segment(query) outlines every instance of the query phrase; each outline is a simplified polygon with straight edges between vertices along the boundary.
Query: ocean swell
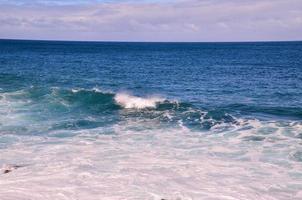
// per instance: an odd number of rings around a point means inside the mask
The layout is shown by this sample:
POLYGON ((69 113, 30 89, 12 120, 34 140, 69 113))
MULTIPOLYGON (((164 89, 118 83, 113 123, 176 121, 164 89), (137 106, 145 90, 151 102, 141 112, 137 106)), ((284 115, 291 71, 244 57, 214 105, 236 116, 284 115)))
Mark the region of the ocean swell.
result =
MULTIPOLYGON (((145 97, 132 95, 128 93, 122 92, 113 93, 96 88, 89 89, 77 88, 70 89, 54 87, 50 88, 31 87, 26 89, 10 92, 4 92, 0 93, 0 116, 1 131, 10 132, 20 134, 43 134, 60 130, 70 130, 93 129, 100 127, 108 127, 117 124, 131 125, 131 127, 144 129, 147 128, 158 128, 169 127, 178 128, 185 128, 196 131, 214 131, 219 132, 229 130, 240 127, 246 119, 251 119, 248 113, 261 112, 261 108, 257 109, 251 106, 233 105, 223 107, 207 108, 201 108, 191 103, 165 99, 165 98, 154 96, 145 97)), ((274 113, 283 117, 284 113, 272 108, 272 109, 262 109, 262 115, 269 115, 274 113)), ((296 112, 292 116, 297 117, 296 112)), ((290 115, 292 113, 285 113, 290 115)))
POLYGON ((119 123, 128 123, 136 122, 136 126, 151 127, 163 126, 174 127, 185 127, 196 130, 208 130, 212 127, 221 124, 229 124, 231 127, 236 122, 235 118, 222 110, 209 110, 201 109, 189 103, 185 103, 153 96, 147 97, 136 96, 121 92, 116 93, 110 92, 105 92, 97 88, 89 89, 67 89, 54 87, 48 88, 31 87, 31 88, 21 90, 13 92, 1 93, 0 105, 2 114, 7 117, 0 117, 0 123, 5 124, 5 126, 0 127, 4 130, 17 132, 22 129, 24 133, 36 132, 35 133, 47 132, 51 130, 92 128, 110 126, 119 123), (32 124, 24 127, 25 124, 32 124), (9 118, 14 120, 7 121, 9 118))

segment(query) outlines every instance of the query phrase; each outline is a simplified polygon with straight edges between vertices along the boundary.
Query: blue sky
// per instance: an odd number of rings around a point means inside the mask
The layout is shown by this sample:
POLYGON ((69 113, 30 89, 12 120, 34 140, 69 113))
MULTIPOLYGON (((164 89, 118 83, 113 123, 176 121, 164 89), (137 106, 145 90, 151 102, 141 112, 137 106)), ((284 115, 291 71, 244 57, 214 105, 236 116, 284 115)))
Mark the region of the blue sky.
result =
POLYGON ((233 41, 302 40, 302 0, 296 0, 182 0, 102 0, 16 0, 0 0, 0 38, 35 39, 64 40, 87 40, 110 41, 233 41))

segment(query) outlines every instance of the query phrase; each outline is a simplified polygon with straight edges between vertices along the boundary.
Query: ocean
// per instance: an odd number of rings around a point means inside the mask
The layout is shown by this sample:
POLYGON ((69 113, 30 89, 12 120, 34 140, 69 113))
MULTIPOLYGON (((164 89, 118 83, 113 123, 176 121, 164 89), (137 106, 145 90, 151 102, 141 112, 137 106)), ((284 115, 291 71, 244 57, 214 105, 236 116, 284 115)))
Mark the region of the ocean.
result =
POLYGON ((81 42, 0 40, 0 200, 7 200, 66 200, 126 199, 141 200, 233 199, 249 200, 253 199, 274 200, 302 199, 302 42, 197 43, 138 43, 116 42, 81 42))

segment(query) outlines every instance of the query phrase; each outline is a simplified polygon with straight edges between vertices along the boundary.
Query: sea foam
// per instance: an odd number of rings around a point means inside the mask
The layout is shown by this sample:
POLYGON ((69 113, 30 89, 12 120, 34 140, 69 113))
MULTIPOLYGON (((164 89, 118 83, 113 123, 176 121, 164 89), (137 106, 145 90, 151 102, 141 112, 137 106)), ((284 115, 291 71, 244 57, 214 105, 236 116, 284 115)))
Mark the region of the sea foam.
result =
POLYGON ((148 108, 156 108, 157 103, 164 101, 165 99, 157 97, 153 97, 145 98, 134 96, 124 93, 117 93, 114 98, 116 102, 117 103, 121 106, 128 109, 133 108, 139 109, 148 108))

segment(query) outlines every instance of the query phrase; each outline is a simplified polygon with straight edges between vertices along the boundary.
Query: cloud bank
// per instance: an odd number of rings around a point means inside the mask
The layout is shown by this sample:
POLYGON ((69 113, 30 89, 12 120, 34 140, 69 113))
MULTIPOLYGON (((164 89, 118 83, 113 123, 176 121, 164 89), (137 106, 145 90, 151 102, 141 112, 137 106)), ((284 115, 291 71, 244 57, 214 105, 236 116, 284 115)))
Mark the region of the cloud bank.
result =
POLYGON ((302 40, 302 5, 301 0, 244 0, 240 1, 234 0, 202 0, 150 1, 106 1, 90 0, 64 1, 50 0, 46 1, 38 0, 31 1, 19 0, 2 0, 0 4, 0 38, 67 40, 127 41, 255 41, 278 40, 302 40))

